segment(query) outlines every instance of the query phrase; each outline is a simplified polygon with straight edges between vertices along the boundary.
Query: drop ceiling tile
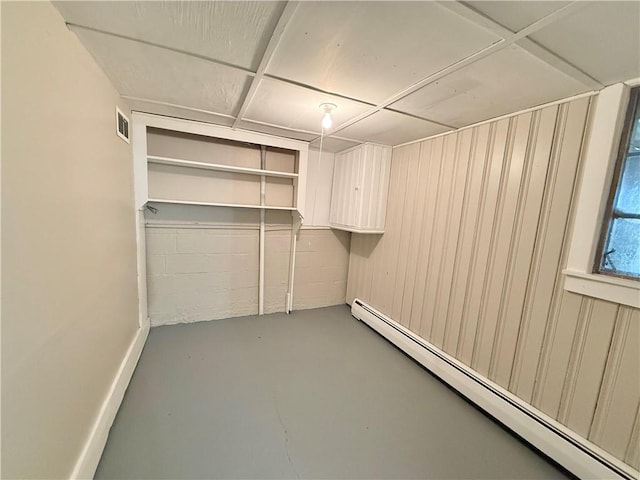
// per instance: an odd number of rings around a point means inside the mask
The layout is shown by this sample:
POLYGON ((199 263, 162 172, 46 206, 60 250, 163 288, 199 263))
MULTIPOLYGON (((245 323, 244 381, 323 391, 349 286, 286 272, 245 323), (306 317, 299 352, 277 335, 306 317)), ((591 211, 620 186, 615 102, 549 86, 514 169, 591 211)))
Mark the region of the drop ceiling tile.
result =
POLYGON ((516 32, 521 30, 531 24, 570 3, 569 1, 523 1, 474 1, 464 2, 468 5, 512 31, 516 32))
POLYGON ((239 104, 248 89, 250 77, 243 72, 191 56, 144 44, 80 28, 72 28, 109 77, 121 95, 141 98, 201 109, 222 114, 235 115, 239 109, 239 104))
POLYGON ((490 33, 434 2, 399 2, 301 2, 294 15, 268 68, 267 73, 368 102, 379 103, 399 91, 498 40, 494 34, 490 33))
POLYGON ((517 46, 511 46, 459 70, 427 86, 391 105, 392 108, 453 126, 460 127, 580 93, 589 89, 582 84, 570 78, 517 46))
POLYGON ((448 130, 448 128, 437 124, 398 113, 386 110, 382 110, 336 133, 338 135, 365 142, 369 142, 393 146, 434 135, 448 130))
POLYGON ((271 125, 267 125, 251 121, 246 119, 239 122, 238 127, 242 129, 288 138, 304 141, 309 141, 316 137, 318 134, 292 130, 271 125))
POLYGON ((261 82, 251 103, 245 115, 247 119, 294 129, 320 133, 323 113, 319 105, 326 102, 335 104, 337 108, 331 113, 335 126, 367 111, 371 106, 342 98, 324 94, 313 90, 271 79, 265 78, 261 82))
POLYGON ((608 1, 606 2, 585 2, 585 6, 572 15, 561 19, 533 34, 531 38, 606 85, 640 76, 640 1, 608 1))
POLYGON ((202 55, 255 71, 286 2, 226 1, 161 2, 143 1, 139 2, 63 1, 54 3, 63 16, 66 22, 90 27, 202 55))
MULTIPOLYGON (((322 150, 328 152, 335 153, 340 152, 349 148, 359 145, 361 142, 352 141, 339 138, 329 137, 324 137, 322 141, 322 150)), ((320 149, 320 139, 319 139, 311 142, 310 146, 315 149, 320 149)))
POLYGON ((223 116, 205 112, 182 108, 175 106, 158 104, 142 100, 125 98, 125 100, 133 111, 156 114, 171 117, 197 121, 213 124, 226 126, 230 126, 234 123, 234 118, 229 116, 223 116))

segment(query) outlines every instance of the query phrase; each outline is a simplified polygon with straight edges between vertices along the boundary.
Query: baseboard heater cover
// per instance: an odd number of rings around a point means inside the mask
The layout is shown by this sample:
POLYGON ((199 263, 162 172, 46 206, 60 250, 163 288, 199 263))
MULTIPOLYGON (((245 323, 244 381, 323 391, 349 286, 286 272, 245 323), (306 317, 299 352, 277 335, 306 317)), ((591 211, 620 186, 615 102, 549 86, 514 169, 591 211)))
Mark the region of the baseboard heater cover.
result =
POLYGON ((356 298, 352 304, 352 316, 364 322, 456 390, 532 445, 580 478, 619 479, 633 480, 638 478, 639 472, 606 452, 594 444, 579 436, 560 423, 528 404, 511 393, 426 341, 369 305, 356 298))

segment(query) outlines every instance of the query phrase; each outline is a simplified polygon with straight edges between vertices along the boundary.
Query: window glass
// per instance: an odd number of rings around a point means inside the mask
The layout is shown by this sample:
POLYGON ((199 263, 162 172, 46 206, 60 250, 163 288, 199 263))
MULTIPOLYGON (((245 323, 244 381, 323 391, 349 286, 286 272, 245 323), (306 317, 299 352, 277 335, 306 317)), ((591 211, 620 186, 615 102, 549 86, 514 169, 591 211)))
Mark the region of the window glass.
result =
POLYGON ((640 278, 640 114, 638 88, 632 91, 629 106, 629 112, 623 133, 622 142, 614 179, 612 195, 609 204, 608 213, 603 229, 605 233, 601 246, 598 264, 596 270, 603 273, 635 278, 640 278))

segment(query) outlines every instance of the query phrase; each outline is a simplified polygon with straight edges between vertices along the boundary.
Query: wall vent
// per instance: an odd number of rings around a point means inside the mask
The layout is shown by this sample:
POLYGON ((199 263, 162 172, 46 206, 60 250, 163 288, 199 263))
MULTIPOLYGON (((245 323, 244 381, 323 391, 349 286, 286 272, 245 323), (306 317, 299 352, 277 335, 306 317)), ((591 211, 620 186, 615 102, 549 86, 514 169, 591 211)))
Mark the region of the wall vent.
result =
POLYGON ((130 142, 129 137, 129 120, 120 109, 116 105, 116 123, 117 135, 122 139, 128 143, 130 142))

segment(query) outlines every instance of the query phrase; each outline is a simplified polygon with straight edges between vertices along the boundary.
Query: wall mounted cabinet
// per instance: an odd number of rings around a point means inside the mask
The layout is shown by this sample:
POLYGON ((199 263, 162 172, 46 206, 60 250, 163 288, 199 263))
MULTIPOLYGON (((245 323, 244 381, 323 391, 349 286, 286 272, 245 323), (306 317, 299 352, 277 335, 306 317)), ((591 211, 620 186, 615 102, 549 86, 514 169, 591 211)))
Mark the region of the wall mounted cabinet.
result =
POLYGON ((364 144, 336 154, 329 224, 333 228, 360 233, 384 233, 392 149, 388 146, 372 144, 364 144))

